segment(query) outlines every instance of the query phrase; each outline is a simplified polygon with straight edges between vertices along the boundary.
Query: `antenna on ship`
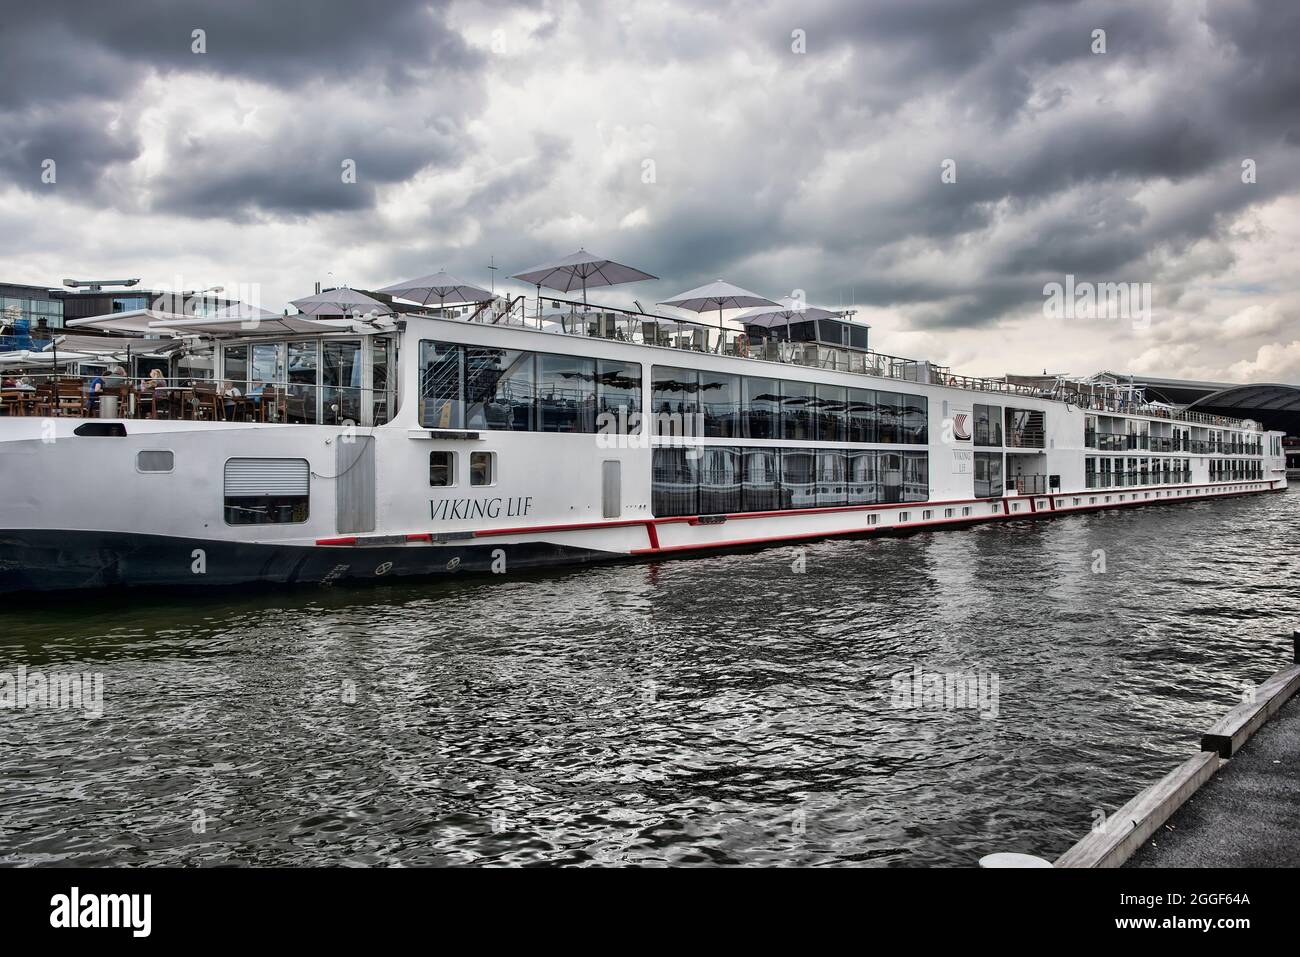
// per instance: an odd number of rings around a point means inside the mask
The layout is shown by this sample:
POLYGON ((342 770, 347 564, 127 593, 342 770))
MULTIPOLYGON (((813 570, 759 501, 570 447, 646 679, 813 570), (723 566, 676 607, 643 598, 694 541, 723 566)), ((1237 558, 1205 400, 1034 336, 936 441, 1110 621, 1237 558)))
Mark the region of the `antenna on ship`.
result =
POLYGON ((490 256, 490 265, 487 267, 491 274, 490 280, 491 280, 490 289, 495 299, 495 271, 500 267, 496 267, 494 261, 494 256, 490 256))

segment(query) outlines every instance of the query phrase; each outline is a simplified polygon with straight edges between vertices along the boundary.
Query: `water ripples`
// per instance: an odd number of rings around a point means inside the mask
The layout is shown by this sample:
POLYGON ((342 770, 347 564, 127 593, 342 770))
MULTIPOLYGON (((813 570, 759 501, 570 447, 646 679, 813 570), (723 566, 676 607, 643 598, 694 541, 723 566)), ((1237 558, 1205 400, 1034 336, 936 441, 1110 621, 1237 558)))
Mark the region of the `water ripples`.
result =
POLYGON ((836 541, 703 558, 601 567, 516 578, 193 600, 95 601, 7 611, 0 641, 0 667, 103 673, 106 711, 99 719, 53 710, 0 711, 0 861, 9 864, 587 864, 970 865, 989 850, 1022 850, 1051 857, 1194 749, 1200 731, 1238 699, 1244 682, 1261 680, 1286 662, 1290 630, 1298 624, 1296 493, 1203 504, 1126 510, 871 541, 836 541), (997 717, 983 720, 976 711, 895 708, 892 679, 915 668, 997 676, 997 717))

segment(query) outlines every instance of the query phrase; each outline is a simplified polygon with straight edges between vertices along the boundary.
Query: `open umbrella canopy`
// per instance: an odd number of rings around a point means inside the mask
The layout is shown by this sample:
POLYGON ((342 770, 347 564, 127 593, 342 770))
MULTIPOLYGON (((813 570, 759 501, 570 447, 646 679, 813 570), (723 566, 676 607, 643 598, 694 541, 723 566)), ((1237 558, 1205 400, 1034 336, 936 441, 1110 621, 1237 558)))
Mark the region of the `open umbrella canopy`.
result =
POLYGON ((818 307, 808 305, 801 300, 797 300, 791 297, 784 297, 779 300, 776 308, 762 307, 751 309, 736 316, 735 321, 747 325, 770 327, 808 320, 827 319, 843 319, 842 314, 818 307))
POLYGON ((555 261, 534 267, 511 277, 528 283, 566 292, 579 288, 598 286, 609 286, 658 278, 631 266, 618 263, 580 249, 579 251, 555 261))
POLYGON ((306 315, 349 315, 355 312, 360 313, 374 312, 380 314, 387 314, 392 311, 388 306, 376 299, 346 287, 335 289, 294 300, 290 302, 306 315))
POLYGON ((713 282, 680 294, 674 298, 660 302, 661 305, 669 305, 697 312, 702 312, 714 309, 740 308, 764 306, 779 306, 772 300, 719 279, 713 282))
POLYGON ((443 271, 437 273, 398 283, 381 288, 377 292, 416 302, 426 306, 435 300, 439 302, 440 307, 447 302, 458 303, 481 302, 492 300, 494 296, 492 292, 469 283, 463 282, 443 271))

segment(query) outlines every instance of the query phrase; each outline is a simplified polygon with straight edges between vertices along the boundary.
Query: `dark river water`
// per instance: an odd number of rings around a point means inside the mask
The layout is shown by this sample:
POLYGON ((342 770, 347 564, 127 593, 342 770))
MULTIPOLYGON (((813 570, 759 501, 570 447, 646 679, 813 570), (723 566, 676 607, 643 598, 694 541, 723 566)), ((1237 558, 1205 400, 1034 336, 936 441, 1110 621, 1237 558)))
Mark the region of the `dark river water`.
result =
POLYGON ((25 865, 766 864, 972 865, 985 853, 1010 849, 1054 858, 1106 814, 1195 751, 1200 733, 1239 699, 1245 682, 1262 680, 1289 661, 1291 629, 1300 625, 1300 492, 1219 502, 1144 508, 874 540, 840 540, 740 554, 414 586, 23 606, 9 599, 0 622, 0 671, 102 674, 103 714, 36 706, 0 712, 0 863, 25 865), (944 675, 971 675, 984 701, 910 700, 898 692, 944 675))

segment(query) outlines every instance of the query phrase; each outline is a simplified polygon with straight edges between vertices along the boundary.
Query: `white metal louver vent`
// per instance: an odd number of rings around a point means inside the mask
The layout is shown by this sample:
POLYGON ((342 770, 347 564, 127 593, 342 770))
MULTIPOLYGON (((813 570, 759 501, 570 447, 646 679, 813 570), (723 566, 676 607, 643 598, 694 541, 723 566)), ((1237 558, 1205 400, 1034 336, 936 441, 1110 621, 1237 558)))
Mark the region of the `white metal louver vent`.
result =
POLYGON ((228 497, 276 496, 305 496, 309 494, 309 463, 303 459, 251 458, 233 458, 226 461, 224 477, 224 494, 228 497))

